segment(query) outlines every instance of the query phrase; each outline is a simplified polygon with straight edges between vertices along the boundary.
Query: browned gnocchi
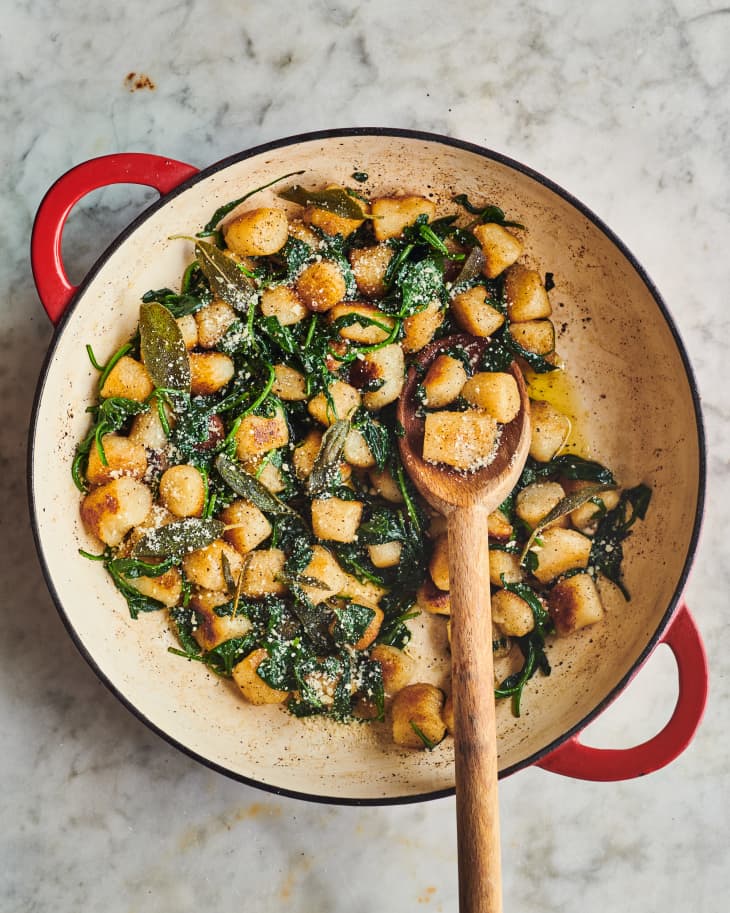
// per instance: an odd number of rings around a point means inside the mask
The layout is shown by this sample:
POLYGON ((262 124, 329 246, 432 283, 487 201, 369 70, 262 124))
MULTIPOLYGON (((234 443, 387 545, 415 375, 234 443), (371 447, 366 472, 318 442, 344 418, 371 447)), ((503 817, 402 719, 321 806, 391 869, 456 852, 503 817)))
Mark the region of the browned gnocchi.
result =
MULTIPOLYGON (((138 333, 103 366, 89 434, 78 447, 71 474, 83 494, 79 511, 85 530, 104 547, 98 555, 133 614, 165 611, 180 643, 173 650, 226 677, 250 705, 283 704, 292 714, 387 724, 397 746, 433 749, 453 728, 453 708, 445 690, 425 680, 409 645, 413 623, 447 627, 451 610, 448 544, 444 522, 418 496, 400 462, 395 411, 408 370, 429 343, 465 332, 486 342, 478 364, 447 345, 418 380, 424 427, 424 457, 469 473, 493 453, 502 426, 516 418, 521 399, 510 366, 515 359, 530 378, 562 371, 548 284, 527 249, 525 230, 494 206, 457 198, 459 209, 418 191, 377 195, 334 184, 316 190, 291 185, 268 205, 224 207, 195 238, 179 292, 149 291, 142 298, 138 333)), ((549 670, 549 642, 602 621, 605 612, 596 581, 605 576, 621 586, 620 544, 649 501, 646 487, 620 490, 609 470, 575 450, 571 418, 555 401, 533 392, 530 458, 515 491, 488 519, 495 656, 523 656, 522 666, 494 684, 496 697, 512 697, 515 713, 530 675, 549 670)))

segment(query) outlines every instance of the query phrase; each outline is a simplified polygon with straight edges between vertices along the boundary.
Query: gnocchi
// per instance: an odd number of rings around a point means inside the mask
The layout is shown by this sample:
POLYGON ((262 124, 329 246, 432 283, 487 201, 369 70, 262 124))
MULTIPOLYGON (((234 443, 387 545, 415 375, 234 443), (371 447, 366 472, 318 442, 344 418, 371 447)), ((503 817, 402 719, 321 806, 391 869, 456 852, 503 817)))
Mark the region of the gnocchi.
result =
MULTIPOLYGON (((544 374, 560 369, 549 289, 525 249, 520 227, 499 218, 496 206, 469 207, 469 219, 418 192, 365 197, 335 183, 316 191, 293 186, 271 205, 235 207, 216 227, 218 245, 200 236, 178 294, 147 292, 140 309, 139 334, 112 356, 101 377, 92 426, 76 452, 71 475, 83 493, 79 512, 86 532, 104 546, 100 559, 136 617, 139 612, 166 611, 183 651, 232 681, 232 687, 251 705, 282 704, 295 715, 323 714, 342 721, 361 719, 388 726, 396 746, 434 749, 453 728, 453 707, 440 688, 419 680, 420 666, 409 652, 410 618, 422 611, 447 636, 451 605, 447 526, 418 496, 400 463, 394 405, 404 390, 406 371, 433 340, 463 332, 484 340, 478 365, 455 349, 440 351, 419 379, 424 423, 424 458, 468 472, 490 457, 502 427, 516 417, 521 401, 510 363, 544 374)), ((627 534, 646 490, 621 491, 608 469, 570 449, 571 419, 544 395, 533 395, 530 456, 523 476, 508 500, 488 517, 495 656, 532 656, 545 671, 552 636, 566 637, 605 619, 598 581, 603 574, 620 584, 620 567, 610 555, 627 534)), ((517 713, 526 675, 506 675, 495 694, 513 694, 517 713)))

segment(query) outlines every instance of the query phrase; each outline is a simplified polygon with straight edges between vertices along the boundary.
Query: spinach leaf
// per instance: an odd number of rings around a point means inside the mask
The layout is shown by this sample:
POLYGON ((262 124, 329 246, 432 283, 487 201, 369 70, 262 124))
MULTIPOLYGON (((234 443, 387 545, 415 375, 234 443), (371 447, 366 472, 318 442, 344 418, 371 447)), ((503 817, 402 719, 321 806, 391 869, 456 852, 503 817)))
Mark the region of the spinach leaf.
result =
POLYGON ((459 215, 454 214, 441 217, 429 223, 428 227, 436 234, 438 238, 443 239, 453 235, 457 230, 456 223, 459 215))
POLYGON ((263 287, 274 287, 282 283, 289 284, 294 283, 305 265, 315 257, 315 249, 319 252, 319 240, 312 246, 301 239, 289 236, 285 246, 275 254, 257 261, 256 273, 263 287))
POLYGON ((227 327, 223 335, 214 347, 216 351, 223 353, 234 359, 238 355, 243 355, 245 358, 249 353, 249 348, 251 340, 246 323, 240 319, 236 319, 227 327))
POLYGON ((139 613, 157 611, 165 608, 164 604, 150 597, 146 596, 141 593, 125 580, 121 573, 115 567, 113 561, 109 561, 105 565, 115 585, 124 597, 127 603, 132 619, 137 619, 139 613))
POLYGON ((257 669, 257 674, 268 686, 277 690, 288 691, 297 687, 297 681, 295 670, 297 662, 301 660, 302 650, 302 645, 299 639, 294 640, 274 641, 267 644, 266 648, 268 655, 259 665, 257 669))
POLYGON ((231 677, 235 665, 256 648, 257 640, 255 634, 250 634, 239 637, 232 638, 216 646, 204 654, 204 661, 219 674, 225 677, 231 677))
POLYGON ((426 749, 430 751, 434 750, 440 742, 436 742, 428 738, 417 724, 412 720, 410 720, 410 726, 421 741, 426 749))
POLYGON ((188 399, 183 408, 177 408, 176 413, 176 423, 170 434, 170 443, 180 455, 182 460, 194 465, 208 467, 212 459, 214 452, 207 447, 213 430, 220 427, 218 420, 214 419, 215 409, 204 397, 194 397, 188 399))
POLYGON ((353 271, 345 249, 345 240, 339 235, 329 235, 319 232, 321 238, 318 250, 319 255, 336 263, 345 281, 346 287, 345 300, 356 298, 358 290, 353 271))
POLYGON ((269 395, 275 379, 275 371, 273 366, 254 358, 248 364, 248 370, 239 372, 239 376, 235 378, 229 388, 229 392, 221 399, 214 403, 213 408, 217 414, 235 410, 238 414, 238 418, 242 418, 263 406, 269 395), (262 388, 259 392, 251 382, 260 380, 263 376, 266 378, 262 388))
POLYGON ((146 562, 138 558, 125 558, 123 557, 111 559, 109 563, 120 574, 129 579, 137 579, 141 577, 157 577, 163 575, 179 562, 180 559, 176 556, 170 556, 158 563, 154 563, 146 562))
POLYGON ((91 345, 87 344, 86 347, 87 354, 93 367, 97 370, 101 372, 98 382, 98 387, 101 391, 112 369, 123 356, 133 352, 138 344, 138 333, 133 340, 125 343, 114 353, 105 365, 100 365, 95 356, 91 345))
POLYGON ((464 254, 451 254, 449 250, 442 239, 450 233, 450 229, 455 217, 448 217, 430 225, 426 214, 420 214, 414 224, 405 228, 403 234, 407 241, 417 244, 423 244, 437 253, 451 259, 464 259, 464 254))
POLYGON ((149 405, 138 401, 120 397, 110 397, 102 400, 97 406, 88 407, 86 411, 94 415, 94 423, 84 439, 77 446, 72 466, 72 477, 76 486, 80 491, 85 492, 88 487, 83 477, 91 448, 95 445, 102 465, 109 465, 101 442, 105 435, 120 430, 132 416, 149 411, 149 405))
POLYGON ((472 204, 466 194, 459 194, 453 197, 453 201, 464 208, 468 212, 473 215, 478 216, 478 222, 485 223, 494 223, 509 227, 525 228, 521 223, 507 220, 504 212, 499 207, 489 204, 482 206, 472 204))
POLYGON ((309 322, 298 353, 298 358, 306 377, 308 398, 320 391, 327 395, 328 387, 335 379, 330 372, 328 365, 330 336, 328 328, 325 324, 321 323, 318 314, 313 314, 309 322))
POLYGON ((393 541, 403 541, 406 536, 402 512, 395 507, 377 506, 371 510, 369 518, 360 525, 358 532, 358 539, 368 544, 381 544, 393 541))
POLYGON ((142 297, 142 303, 149 303, 156 302, 167 308, 173 316, 177 318, 193 314, 212 301, 212 296, 209 291, 207 297, 186 293, 177 294, 168 288, 147 291, 142 297))
POLYGON ((353 670, 353 662, 349 652, 343 652, 337 658, 337 666, 335 666, 334 675, 335 686, 332 706, 329 713, 336 721, 345 722, 351 720, 352 710, 352 698, 353 690, 351 686, 353 670))
POLYGON ((193 636, 194 625, 195 621, 195 612, 191 607, 177 606, 170 609, 169 616, 174 626, 177 637, 184 651, 184 654, 189 658, 198 658, 202 651, 199 645, 193 636))
POLYGON ((545 650, 545 639, 554 629, 549 615, 534 590, 522 582, 508 583, 502 580, 504 589, 516 594, 527 602, 532 611, 535 624, 533 630, 523 637, 515 638, 525 660, 521 670, 506 678, 495 690, 495 698, 512 697, 512 707, 514 716, 519 717, 522 694, 527 681, 539 670, 545 675, 550 675, 551 669, 545 650))
POLYGON ((422 613, 414 607, 415 600, 412 594, 406 595, 393 590, 380 600, 380 606, 384 613, 384 618, 376 642, 403 649, 411 639, 411 632, 405 623, 413 618, 417 617, 422 613))
POLYGON ((281 352, 287 355, 296 355, 299 350, 299 345, 291 329, 287 326, 282 325, 276 317, 261 317, 258 322, 258 327, 276 346, 281 352))
POLYGON ((359 541, 365 545, 386 543, 395 541, 402 545, 398 563, 395 568, 383 570, 385 584, 405 596, 412 597, 422 582, 426 563, 424 542, 419 528, 413 525, 404 510, 386 506, 377 506, 370 510, 369 515, 359 528, 359 541))
POLYGON ((95 414, 98 427, 103 426, 102 434, 112 433, 121 429, 129 418, 142 413, 148 411, 148 405, 135 400, 119 397, 112 397, 101 400, 98 406, 87 408, 87 412, 95 414))
MULTIPOLYGON (((89 560, 102 562, 105 568, 109 573, 116 587, 124 597, 127 603, 131 618, 137 619, 139 612, 146 612, 157 611, 166 607, 162 603, 149 597, 145 596, 126 580, 124 576, 124 566, 120 563, 122 559, 115 559, 111 548, 107 547, 102 554, 95 555, 91 554, 82 549, 78 550, 80 555, 89 560)), ((158 576, 158 573, 145 573, 143 563, 139 562, 140 567, 133 573, 129 573, 128 577, 135 578, 141 576, 158 576)), ((169 565, 159 572, 164 573, 169 569, 169 565)), ((153 565, 147 565, 151 569, 153 565)))
POLYGON ((211 234, 215 232, 220 222, 234 209, 246 200, 257 193, 287 178, 306 173, 303 171, 296 171, 281 176, 266 184, 249 191, 241 197, 227 203, 218 208, 198 236, 203 237, 211 234))
POLYGON ((352 602, 346 604, 343 608, 335 609, 335 621, 332 634, 336 644, 354 645, 362 638, 375 616, 374 610, 367 606, 352 602))
POLYGON ((525 661, 521 670, 505 678, 495 690, 495 698, 512 697, 513 715, 519 718, 522 693, 527 681, 532 677, 536 670, 536 649, 534 639, 528 635, 526 637, 518 639, 525 661))
POLYGON ((289 701, 288 709, 296 716, 302 717, 323 713, 328 713, 332 707, 338 674, 342 667, 341 661, 336 657, 330 656, 320 661, 315 656, 305 654, 298 658, 294 670, 296 678, 296 688, 299 695, 298 699, 289 701))
POLYGON ((282 540, 280 544, 286 551, 288 546, 288 555, 285 567, 288 576, 295 579, 300 578, 313 556, 313 544, 306 530, 298 523, 295 528, 290 529, 290 542, 286 542, 286 533, 282 531, 282 526, 287 520, 283 518, 277 522, 277 532, 282 540))
POLYGON ((425 309, 436 298, 444 301, 445 293, 443 268, 432 255, 417 262, 408 261, 402 266, 395 279, 395 283, 400 292, 401 303, 398 312, 399 317, 408 317, 425 309))
POLYGON ((497 331, 492 337, 490 342, 484 351, 479 361, 479 369, 482 371, 493 372, 507 372, 514 359, 514 352, 506 345, 501 332, 497 331))
MULTIPOLYGON (((506 371, 513 360, 517 357, 523 359, 537 374, 552 372, 558 368, 541 355, 531 352, 519 345, 509 332, 509 321, 505 320, 504 324, 494 333, 480 360, 480 369, 487 371, 506 371)), ((496 307, 496 302, 493 298, 489 303, 496 307)))
POLYGON ((362 434, 376 462, 377 469, 381 471, 385 468, 393 449, 389 431, 387 425, 374 420, 370 412, 361 406, 355 413, 352 419, 352 426, 362 434))
POLYGON ((262 633, 262 641, 264 646, 268 646, 274 643, 288 640, 295 641, 302 635, 301 627, 290 611, 288 602, 280 597, 269 595, 258 601, 251 602, 247 607, 247 615, 262 633))
POLYGON ((405 505, 409 523, 412 528, 412 534, 420 537, 424 528, 426 516, 414 486, 405 473, 398 451, 394 449, 391 460, 391 471, 399 489, 405 505))
POLYGON ((512 351, 514 355, 521 358, 538 374, 548 373, 558 369, 558 366, 553 364, 542 355, 532 352, 520 345, 506 329, 502 336, 503 342, 508 350, 512 351))
POLYGON ((385 586, 384 576, 380 576, 360 545, 353 543, 346 544, 338 543, 327 543, 335 553, 339 563, 349 572, 362 582, 370 582, 380 586, 385 586))
POLYGON ((359 664, 357 672, 357 679, 359 683, 359 692, 376 707, 376 721, 384 721, 385 695, 381 663, 371 659, 362 659, 359 664))
POLYGON ((287 242, 281 253, 286 265, 286 271, 284 277, 284 281, 288 283, 294 281, 305 265, 311 258, 313 254, 312 249, 308 244, 301 240, 296 238, 290 237, 287 242))
POLYGON ((620 588, 626 599, 630 600, 630 595, 622 580, 621 568, 624 556, 622 542, 630 535, 631 528, 638 518, 644 520, 651 498, 652 491, 646 484, 640 484, 622 492, 618 505, 602 517, 595 533, 589 558, 589 566, 601 572, 620 588))
POLYGON ((558 475, 571 480, 588 481, 607 486, 615 486, 616 482, 614 477, 610 470, 598 462, 589 460, 574 454, 563 454, 552 459, 535 470, 536 477, 558 475))

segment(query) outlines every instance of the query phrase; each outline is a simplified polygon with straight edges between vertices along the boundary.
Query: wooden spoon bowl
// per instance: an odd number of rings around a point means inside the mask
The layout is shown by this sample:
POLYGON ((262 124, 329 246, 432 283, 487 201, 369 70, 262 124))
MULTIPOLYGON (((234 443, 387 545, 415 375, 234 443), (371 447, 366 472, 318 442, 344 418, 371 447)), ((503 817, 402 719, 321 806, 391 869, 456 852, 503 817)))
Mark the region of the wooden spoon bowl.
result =
POLYGON ((511 422, 503 426, 494 460, 472 472, 458 471, 446 465, 426 462, 422 458, 424 426, 415 392, 423 373, 438 354, 457 346, 464 348, 475 366, 490 341, 457 334, 437 341, 425 348, 409 370, 396 413, 405 433, 398 442, 404 466, 419 492, 437 510, 447 516, 451 618, 452 690, 455 732, 455 763, 460 913, 501 913, 502 903, 497 776, 498 772, 494 693, 487 515, 501 504, 517 482, 527 459, 530 443, 529 398, 522 374, 515 361, 509 366, 520 392, 520 412, 511 422))
POLYGON ((509 423, 502 426, 498 449, 492 461, 475 471, 467 472, 457 470, 445 464, 427 462, 422 458, 425 421, 415 395, 416 389, 427 369, 437 356, 457 346, 468 354, 471 364, 474 369, 489 345, 490 340, 463 334, 456 334, 434 341, 424 348, 407 372, 405 384, 397 405, 397 418, 405 432, 399 442, 402 460, 411 479, 424 498, 440 513, 448 515, 453 508, 475 501, 484 502, 489 511, 495 510, 509 494, 522 472, 530 445, 529 400, 522 372, 515 361, 509 368, 517 383, 521 402, 520 413, 509 423))

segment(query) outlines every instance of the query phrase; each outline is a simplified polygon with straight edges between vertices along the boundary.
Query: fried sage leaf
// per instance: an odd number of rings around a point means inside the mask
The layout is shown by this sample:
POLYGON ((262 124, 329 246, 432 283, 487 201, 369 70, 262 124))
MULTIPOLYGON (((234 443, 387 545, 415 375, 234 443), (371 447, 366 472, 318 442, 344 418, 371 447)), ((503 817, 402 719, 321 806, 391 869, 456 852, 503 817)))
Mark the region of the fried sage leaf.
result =
POLYGON ((189 359, 180 328, 171 312, 162 304, 150 301, 140 306, 140 348, 143 362, 156 388, 185 392, 190 392, 191 376, 189 359))
POLYGON ((246 310, 256 287, 252 281, 234 260, 229 257, 214 244, 199 239, 195 245, 195 254, 201 270, 208 281, 214 296, 222 299, 239 311, 246 310))
POLYGON ((222 535, 226 525, 220 521, 212 519, 201 519, 189 517, 149 531, 136 543, 132 550, 133 556, 166 557, 182 557, 191 551, 207 546, 222 535))
POLYGON ((615 485, 598 484, 585 487, 561 499, 546 516, 542 518, 533 530, 524 547, 519 562, 523 562, 538 536, 547 526, 591 500, 598 497, 607 491, 616 489, 615 485))
POLYGON ((486 259, 480 246, 475 244, 464 261, 461 271, 454 281, 453 286, 456 287, 471 281, 481 275, 486 259))
POLYGON ((336 188, 319 191, 310 191, 299 185, 294 185, 290 188, 276 193, 280 198, 299 204, 306 207, 311 206, 328 211, 340 217, 355 220, 361 220, 366 217, 361 204, 344 189, 336 188))
POLYGON ((222 453, 216 457, 215 466, 224 482, 238 495, 258 507, 262 512, 274 515, 296 515, 295 511, 269 491, 261 482, 224 454, 222 453))
POLYGON ((306 483, 306 489, 309 496, 314 496, 325 491, 334 484, 341 484, 341 477, 339 467, 341 461, 346 439, 350 429, 350 421, 338 420, 325 431, 314 465, 306 483))
POLYGON ((232 211, 239 205, 257 193, 287 178, 304 174, 305 172, 300 170, 283 175, 269 182, 246 193, 246 194, 223 205, 217 209, 199 236, 213 233, 217 228, 222 219, 232 211))

